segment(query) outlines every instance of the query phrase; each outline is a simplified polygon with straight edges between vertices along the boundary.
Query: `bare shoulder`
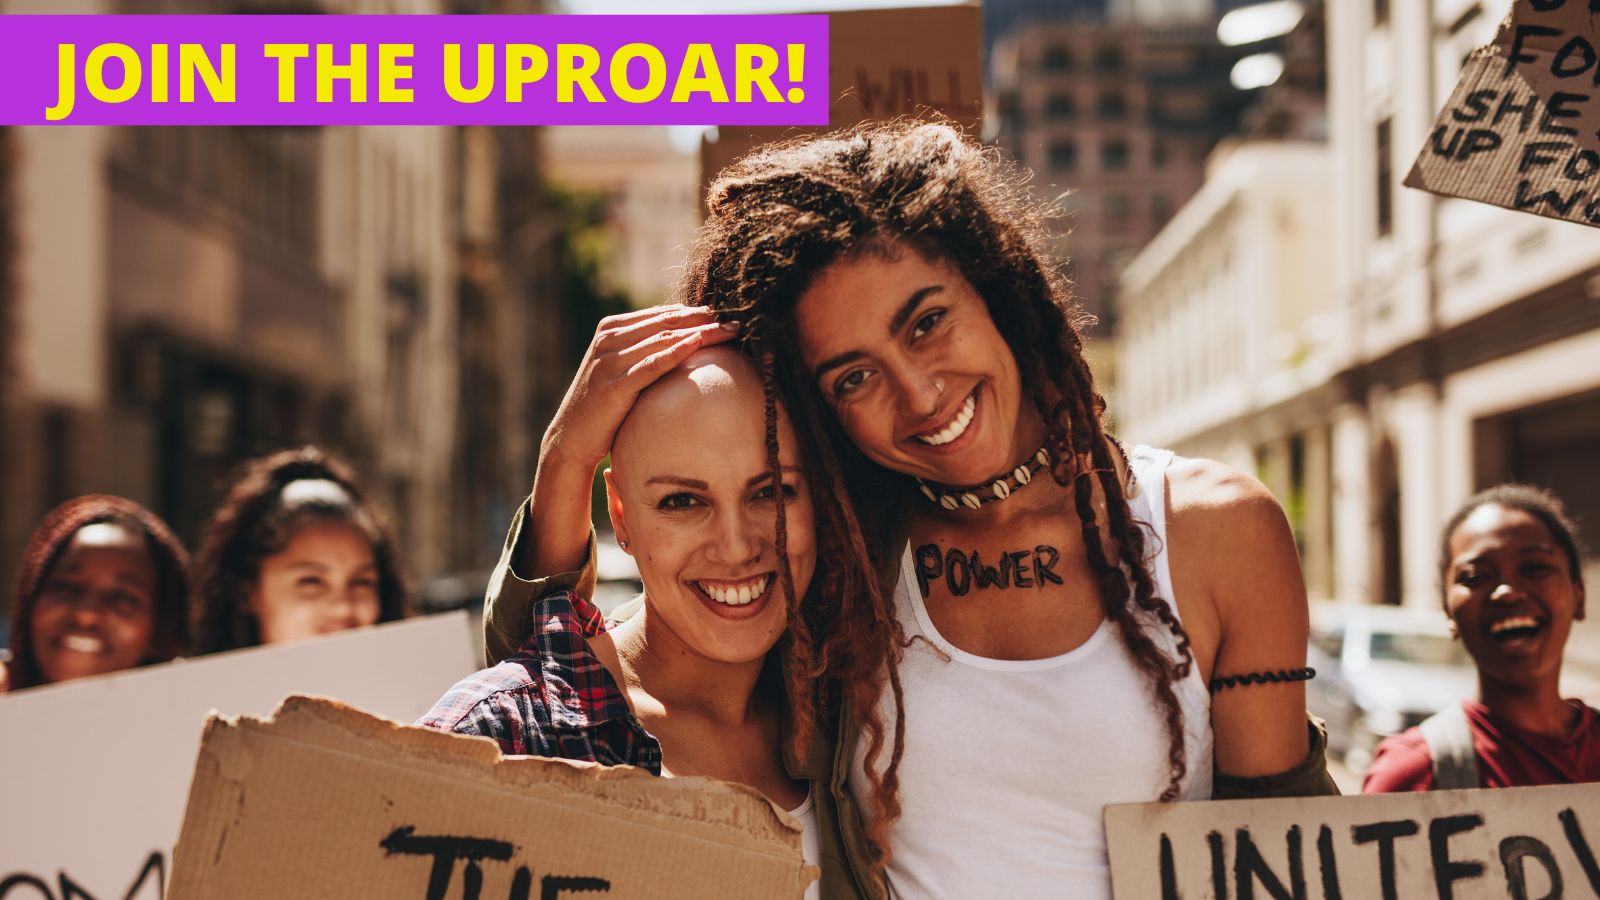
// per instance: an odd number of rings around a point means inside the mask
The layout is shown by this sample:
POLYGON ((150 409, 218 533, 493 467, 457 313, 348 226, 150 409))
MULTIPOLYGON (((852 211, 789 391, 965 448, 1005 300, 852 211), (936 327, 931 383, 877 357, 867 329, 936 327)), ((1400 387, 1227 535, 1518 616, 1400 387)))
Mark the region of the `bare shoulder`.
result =
POLYGON ((1200 458, 1175 457, 1167 471, 1170 511, 1176 525, 1206 529, 1221 527, 1231 530, 1241 528, 1287 528, 1287 522, 1280 506, 1269 490, 1257 479, 1221 462, 1200 458))

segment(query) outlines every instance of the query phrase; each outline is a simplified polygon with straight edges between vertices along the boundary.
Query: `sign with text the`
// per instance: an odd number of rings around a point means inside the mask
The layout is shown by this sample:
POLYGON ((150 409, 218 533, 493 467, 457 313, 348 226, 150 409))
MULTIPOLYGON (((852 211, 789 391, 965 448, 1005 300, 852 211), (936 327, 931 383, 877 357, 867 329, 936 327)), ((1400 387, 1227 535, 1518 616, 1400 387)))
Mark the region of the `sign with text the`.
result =
POLYGON ((1115 900, 1268 900, 1549 900, 1600 896, 1600 784, 1330 797, 1108 806, 1105 818, 1115 900))

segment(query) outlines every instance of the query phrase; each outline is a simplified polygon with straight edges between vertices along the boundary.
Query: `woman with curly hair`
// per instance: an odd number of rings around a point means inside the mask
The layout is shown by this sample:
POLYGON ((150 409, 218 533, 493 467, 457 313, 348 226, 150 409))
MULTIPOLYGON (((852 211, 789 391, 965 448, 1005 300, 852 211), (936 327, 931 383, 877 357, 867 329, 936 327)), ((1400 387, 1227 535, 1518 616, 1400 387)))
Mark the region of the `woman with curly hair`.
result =
MULTIPOLYGON (((947 126, 894 122, 776 145, 755 152, 716 177, 684 285, 685 304, 596 336, 622 371, 737 324, 739 338, 797 424, 819 524, 820 586, 791 624, 793 691, 799 719, 795 757, 824 770, 843 813, 863 812, 865 833, 846 836, 852 866, 884 873, 895 897, 1111 895, 1101 810, 1113 803, 1337 792, 1324 768, 1322 736, 1303 712, 1307 610, 1295 546, 1282 510, 1260 483, 1223 465, 1142 447, 1127 450, 1103 431, 1104 400, 1095 387, 1078 332, 1084 321, 1049 250, 1044 214, 1016 170, 947 126)), ((546 436, 531 503, 553 530, 514 550, 530 573, 558 572, 584 565, 583 545, 552 523, 587 515, 586 476, 610 439, 616 380, 579 372, 596 399, 590 406, 565 405, 546 436)), ((486 622, 515 638, 522 606, 495 596, 486 622)))
MULTIPOLYGON (((183 649, 187 633, 187 552, 163 521, 135 502, 116 496, 92 495, 69 500, 49 513, 36 530, 25 553, 12 606, 9 688, 14 690, 171 660, 183 649)), ((0 668, 0 685, 7 681, 6 671, 0 668)))
POLYGON ((408 614, 399 557, 389 527, 364 496, 348 467, 311 447, 286 451, 248 462, 206 527, 195 559, 193 624, 196 652, 203 654, 295 639, 404 618, 408 614))

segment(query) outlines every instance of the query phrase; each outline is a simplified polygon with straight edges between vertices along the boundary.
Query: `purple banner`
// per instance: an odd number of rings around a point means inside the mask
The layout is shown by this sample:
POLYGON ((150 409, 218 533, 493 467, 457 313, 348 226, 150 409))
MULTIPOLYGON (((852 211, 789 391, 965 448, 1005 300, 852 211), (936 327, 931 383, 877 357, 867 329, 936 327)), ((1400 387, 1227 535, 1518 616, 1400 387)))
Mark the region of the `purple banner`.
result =
POLYGON ((129 125, 626 124, 821 125, 828 123, 828 19, 824 15, 664 16, 49 16, 0 16, 0 69, 8 89, 0 93, 0 124, 125 124, 129 125))

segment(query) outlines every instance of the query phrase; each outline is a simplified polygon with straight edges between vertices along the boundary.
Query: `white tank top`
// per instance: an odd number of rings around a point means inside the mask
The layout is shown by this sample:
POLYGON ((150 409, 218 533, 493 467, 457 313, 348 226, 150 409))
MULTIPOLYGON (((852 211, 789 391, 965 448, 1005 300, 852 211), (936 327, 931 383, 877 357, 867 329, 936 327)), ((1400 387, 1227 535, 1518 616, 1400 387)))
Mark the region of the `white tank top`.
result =
MULTIPOLYGON (((938 634, 925 609, 908 545, 895 594, 899 618, 907 637, 923 636, 906 650, 900 669, 905 703, 905 751, 899 770, 902 816, 887 832, 894 858, 886 870, 893 896, 899 899, 985 897, 1110 900, 1111 889, 1102 815, 1105 805, 1155 801, 1170 782, 1166 720, 1115 627, 1106 620, 1084 644, 1058 657, 1020 661, 988 659, 959 650, 938 634)), ((1164 475, 1173 453, 1138 446, 1129 460, 1141 494, 1130 501, 1133 516, 1146 530, 1150 569, 1158 596, 1170 603, 1173 595, 1166 548, 1164 475)), ((1181 800, 1210 798, 1213 748, 1208 691, 1193 665, 1189 677, 1173 687, 1184 712, 1187 773, 1180 787, 1181 800)), ((859 742, 849 784, 864 815, 871 816, 870 788, 864 774, 865 743, 859 742)), ((1164 652, 1174 653, 1175 642, 1166 628, 1149 615, 1144 629, 1164 652)), ((886 689, 881 714, 893 729, 893 700, 886 689)))
MULTIPOLYGON (((803 827, 802 840, 803 861, 810 866, 820 866, 820 838, 817 831, 818 827, 816 813, 810 793, 800 807, 789 811, 789 815, 799 821, 803 827)), ((806 890, 803 900, 820 900, 820 881, 813 881, 806 890)))

